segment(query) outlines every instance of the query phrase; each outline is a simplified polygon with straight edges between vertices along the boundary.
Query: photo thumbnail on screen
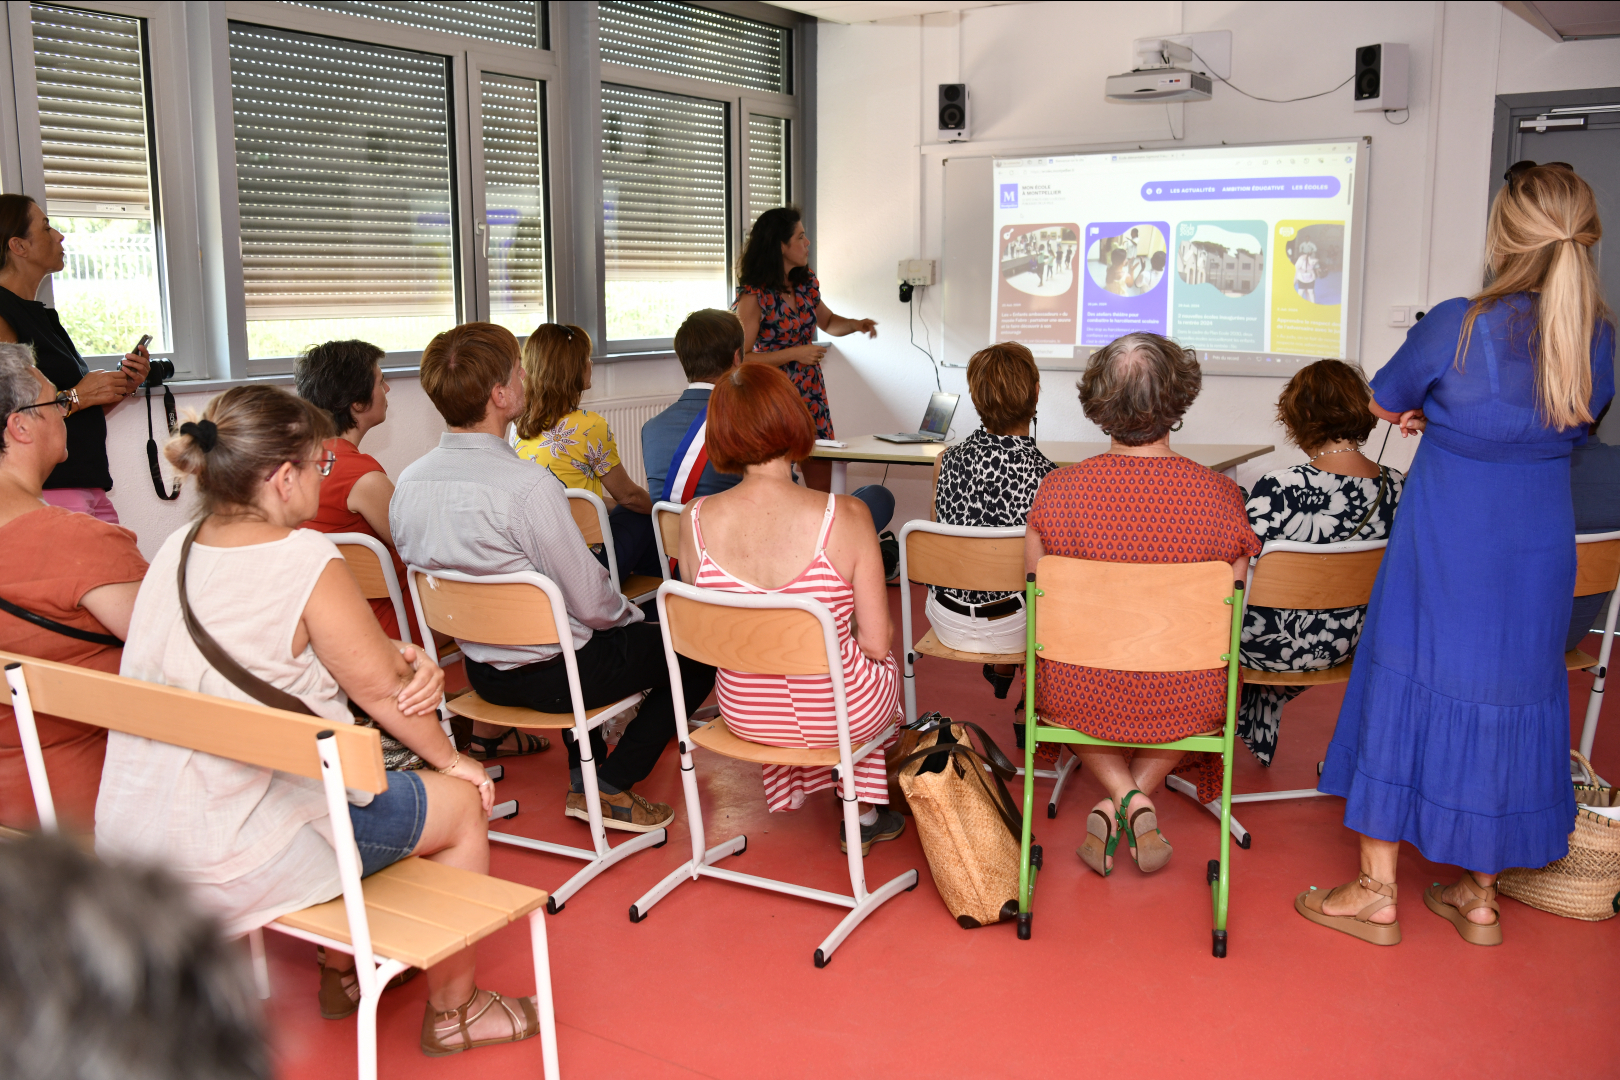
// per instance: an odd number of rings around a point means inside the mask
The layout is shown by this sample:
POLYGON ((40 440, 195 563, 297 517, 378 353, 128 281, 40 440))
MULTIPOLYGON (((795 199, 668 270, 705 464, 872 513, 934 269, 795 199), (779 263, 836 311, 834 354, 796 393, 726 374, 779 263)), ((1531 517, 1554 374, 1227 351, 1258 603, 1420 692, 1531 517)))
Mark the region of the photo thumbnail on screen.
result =
POLYGON ((1088 269, 1096 284, 1111 293, 1121 296, 1140 296, 1152 290, 1162 278, 1167 264, 1167 246, 1164 234, 1155 224, 1143 224, 1130 227, 1119 235, 1100 237, 1092 242, 1087 254, 1088 269))

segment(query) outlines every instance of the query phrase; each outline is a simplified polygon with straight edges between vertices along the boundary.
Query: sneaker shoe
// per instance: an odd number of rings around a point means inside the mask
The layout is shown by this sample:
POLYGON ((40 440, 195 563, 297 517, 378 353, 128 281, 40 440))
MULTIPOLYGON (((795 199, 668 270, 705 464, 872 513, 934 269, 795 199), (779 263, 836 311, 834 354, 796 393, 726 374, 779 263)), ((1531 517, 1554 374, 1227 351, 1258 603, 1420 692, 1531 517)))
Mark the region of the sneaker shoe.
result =
MULTIPOLYGON (((901 815, 885 806, 878 808, 877 820, 870 825, 861 825, 861 853, 863 857, 868 856, 872 843, 892 840, 903 834, 905 828, 904 819, 901 815)), ((843 824, 840 823, 840 851, 847 853, 847 845, 843 824)))
MULTIPOLYGON (((673 810, 668 804, 650 802, 631 790, 612 795, 599 792, 603 823, 605 828, 642 833, 665 827, 673 818, 673 810)), ((567 797, 565 812, 566 816, 589 822, 589 815, 584 793, 570 791, 567 797)))

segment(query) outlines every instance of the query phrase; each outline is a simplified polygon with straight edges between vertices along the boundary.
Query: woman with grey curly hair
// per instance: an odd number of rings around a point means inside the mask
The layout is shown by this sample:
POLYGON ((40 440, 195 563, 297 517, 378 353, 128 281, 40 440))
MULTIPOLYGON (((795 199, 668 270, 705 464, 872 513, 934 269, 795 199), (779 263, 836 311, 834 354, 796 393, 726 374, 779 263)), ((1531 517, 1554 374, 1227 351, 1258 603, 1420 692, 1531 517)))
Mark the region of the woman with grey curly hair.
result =
MULTIPOLYGON (((1085 415, 1111 437, 1109 452, 1052 472, 1043 481, 1026 521, 1026 564, 1031 573, 1044 554, 1098 561, 1148 563, 1227 561, 1240 581, 1261 545, 1248 523, 1242 490, 1229 479, 1172 451, 1168 438, 1201 389, 1201 371, 1192 352, 1159 335, 1138 332, 1117 339, 1093 355, 1078 386, 1085 415)), ((1164 743, 1207 732, 1224 724, 1226 677, 1224 669, 1190 672, 1132 672, 1095 669, 1040 659, 1035 702, 1042 720, 1117 742, 1164 743)), ((1159 830, 1151 795, 1174 768, 1196 772, 1201 802, 1219 797, 1221 775, 1219 755, 1182 755, 1179 751, 1082 746, 1076 752, 1109 793, 1088 815, 1086 843, 1077 852, 1084 863, 1106 878, 1112 871, 1114 851, 1122 835, 1143 873, 1166 865, 1172 850, 1159 830)))
MULTIPOLYGON (((132 532, 89 515, 46 504, 42 495, 49 475, 69 456, 70 434, 65 422, 76 392, 58 391, 37 368, 32 347, 26 344, 0 343, 0 553, 0 650, 110 672, 117 672, 139 585, 147 569, 132 532)), ((90 833, 107 744, 107 730, 43 715, 35 718, 60 820, 67 830, 90 833)), ((38 827, 35 802, 10 704, 0 706, 0 825, 25 830, 38 827)))

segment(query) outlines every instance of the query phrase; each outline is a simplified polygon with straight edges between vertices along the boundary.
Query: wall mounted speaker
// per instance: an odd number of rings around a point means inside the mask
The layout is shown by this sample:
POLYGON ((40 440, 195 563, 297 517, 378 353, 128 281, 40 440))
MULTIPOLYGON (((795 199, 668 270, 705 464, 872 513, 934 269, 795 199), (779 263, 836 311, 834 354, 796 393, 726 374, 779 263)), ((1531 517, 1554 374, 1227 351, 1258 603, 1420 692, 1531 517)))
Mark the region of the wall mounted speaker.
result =
POLYGON ((960 141, 969 139, 968 86, 964 83, 938 84, 938 131, 941 139, 947 141, 960 141))
POLYGON ((1353 107, 1355 111, 1389 111, 1407 109, 1409 102, 1409 52, 1407 44, 1393 43, 1379 43, 1360 47, 1356 50, 1353 83, 1353 107))

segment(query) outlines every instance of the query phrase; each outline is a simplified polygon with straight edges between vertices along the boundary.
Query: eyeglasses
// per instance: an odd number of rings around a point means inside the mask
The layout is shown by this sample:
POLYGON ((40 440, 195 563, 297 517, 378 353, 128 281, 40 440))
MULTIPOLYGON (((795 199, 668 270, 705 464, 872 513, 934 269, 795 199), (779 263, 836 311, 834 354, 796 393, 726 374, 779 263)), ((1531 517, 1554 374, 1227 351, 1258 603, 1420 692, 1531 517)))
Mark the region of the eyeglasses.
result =
POLYGON ((59 409, 64 418, 71 414, 79 400, 75 389, 68 389, 57 393, 51 402, 37 403, 20 406, 13 412, 20 412, 32 409, 46 408, 53 405, 59 409))
POLYGON ((1511 165, 1504 174, 1503 178, 1505 182, 1513 183, 1520 179, 1530 170, 1538 167, 1549 168, 1558 168, 1573 171, 1573 166, 1564 162, 1553 162, 1539 163, 1529 160, 1521 160, 1511 165))
POLYGON ((310 464, 314 465, 320 476, 324 478, 329 476, 336 461, 336 455, 329 450, 321 459, 294 459, 290 462, 297 465, 310 464))

